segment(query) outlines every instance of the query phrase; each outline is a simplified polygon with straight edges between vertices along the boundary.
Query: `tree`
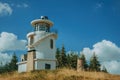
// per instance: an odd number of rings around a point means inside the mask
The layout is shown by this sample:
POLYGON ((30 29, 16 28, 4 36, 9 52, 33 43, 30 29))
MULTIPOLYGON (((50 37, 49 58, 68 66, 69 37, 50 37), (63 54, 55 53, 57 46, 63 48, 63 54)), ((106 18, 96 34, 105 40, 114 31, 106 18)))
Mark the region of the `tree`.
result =
POLYGON ((64 44, 61 49, 60 51, 59 48, 57 48, 56 53, 57 65, 58 68, 66 67, 67 65, 67 61, 66 54, 64 46, 64 44))
POLYGON ((67 67, 71 68, 76 69, 77 65, 77 60, 78 56, 75 52, 71 51, 68 55, 67 53, 67 67))
POLYGON ((61 54, 61 67, 63 67, 67 66, 67 63, 66 52, 63 44, 60 54, 61 54))
MULTIPOLYGON (((18 60, 16 55, 15 52, 12 56, 12 58, 10 62, 11 63, 6 63, 5 65, 1 65, 0 68, 0 73, 2 73, 14 71, 18 69, 18 67, 16 63, 18 62, 18 60)), ((1 64, 2 64, 2 63, 1 62, 1 64)))
POLYGON ((91 71, 100 71, 100 64, 96 55, 95 54, 94 52, 93 55, 90 60, 90 67, 89 67, 91 71))
POLYGON ((66 55, 67 59, 67 67, 70 68, 71 68, 71 58, 70 54, 68 54, 66 55))
POLYGON ((10 71, 14 71, 18 69, 18 65, 16 64, 18 61, 16 54, 14 53, 12 56, 11 62, 9 64, 10 71))
POLYGON ((82 53, 79 58, 80 59, 81 59, 83 63, 82 62, 83 66, 83 69, 86 70, 87 70, 88 66, 86 59, 84 54, 82 53))
POLYGON ((59 48, 57 48, 56 53, 57 64, 57 68, 61 67, 61 63, 62 65, 61 61, 61 57, 59 48))

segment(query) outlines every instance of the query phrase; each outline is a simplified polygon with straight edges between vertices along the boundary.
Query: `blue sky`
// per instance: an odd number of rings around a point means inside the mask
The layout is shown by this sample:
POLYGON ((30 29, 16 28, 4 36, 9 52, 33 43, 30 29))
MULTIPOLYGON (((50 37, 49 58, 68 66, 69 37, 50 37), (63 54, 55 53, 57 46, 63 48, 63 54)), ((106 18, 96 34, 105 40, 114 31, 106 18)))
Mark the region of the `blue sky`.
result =
POLYGON ((59 37, 57 41, 57 46, 60 47, 62 43, 66 45, 64 46, 68 49, 80 51, 83 48, 89 46, 87 47, 92 47, 93 44, 104 39, 110 40, 118 45, 120 45, 120 40, 119 36, 120 32, 119 33, 120 17, 120 1, 118 0, 58 0, 60 1, 54 0, 13 0, 3 0, 0 1, 4 3, 4 2, 9 4, 13 10, 11 15, 7 16, 2 16, 0 20, 0 32, 4 31, 11 32, 17 35, 21 39, 26 39, 26 34, 30 31, 32 31, 32 28, 30 22, 35 19, 40 18, 41 15, 47 15, 54 23, 54 28, 58 30, 58 35, 59 37), (27 7, 24 7, 23 3, 27 5, 27 7), (20 7, 17 6, 20 5, 20 7))
MULTIPOLYGON (((63 43, 64 44, 67 51, 71 50, 80 52, 81 51, 85 52, 86 47, 87 48, 91 51, 96 51, 96 47, 97 43, 106 44, 110 44, 116 48, 119 48, 120 44, 120 36, 119 38, 120 30, 120 0, 0 0, 0 4, 4 4, 5 6, 4 5, 5 9, 0 6, 0 32, 2 35, 2 32, 13 33, 15 35, 16 35, 18 40, 26 40, 26 34, 31 31, 33 30, 33 29, 30 23, 32 20, 40 18, 40 16, 45 15, 49 17, 49 19, 53 21, 54 23, 53 29, 57 29, 58 31, 57 47, 61 47, 63 43)), ((18 51, 19 55, 23 53, 21 52, 26 52, 24 51, 18 51)), ((18 50, 16 50, 12 48, 13 51, 17 51, 18 50)), ((4 36, 8 34, 4 33, 4 36)), ((118 54, 120 54, 119 51, 118 49, 118 54)), ((10 35, 14 37, 16 36, 10 35)))

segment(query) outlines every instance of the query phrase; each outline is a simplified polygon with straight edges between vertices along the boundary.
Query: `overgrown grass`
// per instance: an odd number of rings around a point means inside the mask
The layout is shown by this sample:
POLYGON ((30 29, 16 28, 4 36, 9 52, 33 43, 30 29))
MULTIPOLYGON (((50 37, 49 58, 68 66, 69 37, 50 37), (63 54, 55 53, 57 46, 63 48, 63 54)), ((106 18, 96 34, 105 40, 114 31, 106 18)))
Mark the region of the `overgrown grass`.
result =
POLYGON ((69 69, 67 69, 63 68, 65 69, 50 70, 45 70, 33 71, 25 73, 20 73, 16 72, 6 73, 0 75, 0 80, 120 80, 120 76, 118 75, 113 75, 105 73, 99 72, 89 72, 79 71, 79 72, 75 70, 69 69))

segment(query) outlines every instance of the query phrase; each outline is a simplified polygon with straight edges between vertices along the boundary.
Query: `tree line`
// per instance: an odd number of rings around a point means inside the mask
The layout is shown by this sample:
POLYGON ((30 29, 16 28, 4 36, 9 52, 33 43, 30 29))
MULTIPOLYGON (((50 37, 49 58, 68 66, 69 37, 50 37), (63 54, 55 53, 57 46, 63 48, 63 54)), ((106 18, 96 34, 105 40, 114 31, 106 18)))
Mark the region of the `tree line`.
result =
POLYGON ((78 54, 74 53, 75 52, 71 52, 67 54, 66 53, 65 48, 63 45, 61 49, 57 48, 56 53, 57 64, 57 68, 63 68, 64 67, 72 69, 77 69, 77 61, 78 59, 82 60, 83 70, 88 71, 98 71, 107 72, 107 68, 106 70, 105 65, 101 71, 101 65, 99 61, 98 62, 98 58, 96 54, 94 52, 91 58, 90 57, 90 61, 87 61, 85 56, 82 52, 82 55, 81 53, 79 57, 78 54))
MULTIPOLYGON (((100 69, 101 65, 99 61, 98 62, 98 58, 95 54, 95 52, 93 55, 90 60, 91 61, 87 61, 85 55, 84 54, 80 54, 80 56, 77 56, 79 55, 71 51, 69 54, 66 54, 66 51, 64 46, 62 46, 61 49, 57 48, 56 52, 56 56, 57 62, 55 63, 57 63, 56 67, 59 68, 65 68, 63 67, 73 69, 77 69, 77 60, 80 59, 82 60, 83 64, 83 70, 88 71, 86 70, 93 71, 98 71, 107 72, 107 68, 106 70, 105 65, 102 70, 100 69)), ((16 64, 18 61, 18 59, 15 53, 12 55, 12 58, 10 62, 5 64, 6 65, 2 65, 2 64, 1 62, 0 69, 0 73, 10 72, 15 71, 18 69, 18 65, 16 64)))

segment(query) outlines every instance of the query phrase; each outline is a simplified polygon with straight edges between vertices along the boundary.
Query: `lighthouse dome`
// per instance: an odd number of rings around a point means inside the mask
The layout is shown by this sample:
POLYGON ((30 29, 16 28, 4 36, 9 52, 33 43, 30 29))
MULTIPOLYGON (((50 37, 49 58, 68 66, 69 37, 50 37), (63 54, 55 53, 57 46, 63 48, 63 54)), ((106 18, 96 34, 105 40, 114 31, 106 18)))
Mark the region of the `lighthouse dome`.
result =
POLYGON ((53 22, 49 20, 47 16, 41 16, 41 18, 40 19, 36 19, 32 21, 31 22, 31 23, 34 28, 36 24, 38 24, 45 23, 49 25, 49 27, 53 26, 53 22))

